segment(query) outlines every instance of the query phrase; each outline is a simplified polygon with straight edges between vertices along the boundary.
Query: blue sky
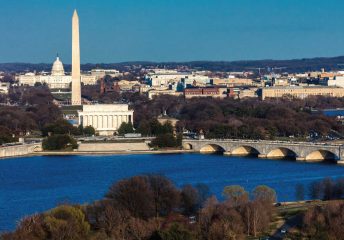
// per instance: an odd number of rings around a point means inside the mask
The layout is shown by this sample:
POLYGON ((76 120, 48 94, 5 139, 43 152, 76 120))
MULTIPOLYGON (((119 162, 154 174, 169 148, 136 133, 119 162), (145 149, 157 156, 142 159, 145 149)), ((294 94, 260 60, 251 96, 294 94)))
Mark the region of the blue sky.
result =
POLYGON ((77 8, 80 19, 81 63, 103 63, 140 60, 159 61, 222 60, 281 59, 304 58, 322 56, 335 56, 344 55, 344 19, 343 14, 344 0, 176 0, 10 0, 0 0, 0 62, 28 62, 37 63, 42 62, 51 63, 58 51, 64 63, 71 63, 71 18, 74 8, 77 8))

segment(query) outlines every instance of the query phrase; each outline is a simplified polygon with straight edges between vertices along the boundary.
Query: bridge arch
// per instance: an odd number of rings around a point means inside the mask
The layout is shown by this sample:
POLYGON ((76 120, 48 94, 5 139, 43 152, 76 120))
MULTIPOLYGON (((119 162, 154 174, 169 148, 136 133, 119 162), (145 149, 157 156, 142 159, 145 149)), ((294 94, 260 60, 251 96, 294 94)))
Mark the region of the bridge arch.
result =
POLYGON ((226 152, 226 151, 225 147, 222 146, 218 144, 207 144, 203 145, 200 149, 200 152, 203 153, 222 153, 226 152))
POLYGON ((274 159, 289 158, 296 159, 298 156, 298 154, 294 151, 288 148, 284 147, 280 147, 276 148, 269 150, 267 154, 267 158, 276 158, 274 159))
POLYGON ((188 150, 193 150, 194 148, 192 144, 188 143, 183 143, 182 145, 183 149, 188 150))
POLYGON ((245 145, 241 146, 237 146, 231 150, 231 155, 240 156, 257 155, 257 157, 260 153, 260 151, 253 147, 248 145, 245 145))
POLYGON ((336 161, 340 158, 336 154, 328 150, 320 149, 318 150, 317 150, 310 152, 305 156, 305 160, 308 161, 316 162, 325 161, 336 161))

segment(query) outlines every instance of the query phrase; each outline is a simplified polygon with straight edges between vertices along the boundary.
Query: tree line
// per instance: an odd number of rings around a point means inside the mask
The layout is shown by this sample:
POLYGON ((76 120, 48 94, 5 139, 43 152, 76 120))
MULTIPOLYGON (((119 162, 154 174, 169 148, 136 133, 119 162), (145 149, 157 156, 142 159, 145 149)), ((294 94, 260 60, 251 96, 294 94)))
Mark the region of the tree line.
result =
MULTIPOLYGON (((343 55, 338 57, 333 57, 325 58, 323 57, 303 59, 281 60, 261 60, 239 61, 201 61, 179 62, 149 62, 145 61, 131 62, 114 63, 82 64, 81 66, 84 71, 89 71, 96 68, 115 69, 122 71, 134 70, 162 68, 173 69, 178 69, 182 68, 187 69, 192 69, 227 72, 232 71, 251 71, 252 68, 264 68, 268 66, 281 67, 286 67, 288 72, 298 72, 296 73, 311 71, 318 71, 322 68, 326 68, 326 70, 340 70, 338 64, 344 61, 343 55)), ((36 71, 51 71, 51 64, 13 63, 0 63, 0 71, 13 72, 36 71)), ((70 71, 72 66, 68 64, 64 64, 65 71, 70 71)))
POLYGON ((330 239, 337 240, 344 239, 344 232, 343 228, 344 218, 344 201, 331 201, 323 205, 316 206, 307 210, 302 216, 302 220, 298 228, 299 231, 295 234, 293 239, 315 239, 313 240, 330 239))
POLYGON ((19 136, 24 136, 28 133, 45 137, 43 144, 43 148, 47 150, 57 150, 69 147, 76 148, 77 146, 73 136, 79 136, 86 135, 88 136, 96 134, 94 128, 89 126, 84 128, 81 126, 75 127, 66 120, 63 119, 62 112, 54 103, 54 99, 48 88, 42 85, 43 86, 31 87, 12 87, 8 98, 13 102, 17 103, 17 106, 0 106, 0 144, 17 141, 19 136))
POLYGON ((114 101, 121 101, 128 102, 134 110, 134 128, 145 135, 155 134, 152 128, 152 123, 160 115, 166 112, 171 117, 178 119, 177 132, 181 133, 185 130, 197 133, 202 130, 207 138, 226 138, 267 139, 271 140, 275 139, 291 137, 303 140, 324 140, 331 136, 342 137, 344 133, 344 126, 334 118, 312 112, 313 109, 335 108, 342 107, 344 103, 344 98, 336 98, 321 96, 311 96, 305 99, 282 98, 278 99, 270 99, 263 101, 256 99, 234 99, 230 98, 224 99, 202 98, 185 99, 182 97, 178 97, 167 95, 158 96, 150 100, 146 96, 139 93, 126 93, 107 93, 92 98, 93 95, 89 92, 90 100, 96 100, 105 103, 111 103, 114 101))
POLYGON ((118 130, 118 135, 123 135, 129 133, 139 133, 143 136, 154 136, 155 138, 151 141, 150 146, 157 148, 176 148, 181 147, 182 143, 182 134, 175 134, 174 128, 169 120, 162 125, 157 119, 152 119, 149 121, 142 121, 140 125, 135 130, 131 122, 127 123, 123 122, 118 130))
MULTIPOLYGON (((344 126, 334 118, 325 116, 321 114, 313 114, 312 109, 317 108, 334 108, 343 106, 344 98, 310 97, 302 100, 285 98, 262 101, 255 99, 248 99, 238 100, 229 98, 225 99, 199 98, 187 100, 181 97, 167 96, 159 96, 151 100, 139 93, 122 93, 115 97, 109 95, 107 100, 100 100, 109 103, 117 99, 129 103, 134 110, 134 126, 124 126, 120 128, 120 133, 135 131, 145 136, 157 136, 156 146, 160 147, 158 142, 164 142, 163 146, 179 146, 178 134, 181 134, 187 130, 198 134, 202 130, 207 138, 231 138, 254 139, 276 139, 293 137, 303 140, 322 140, 333 137, 340 138, 344 135, 344 126), (172 131, 168 124, 162 125, 158 123, 157 117, 166 112, 169 116, 180 120, 172 131)), ((59 108, 53 103, 54 99, 46 85, 38 87, 15 87, 11 89, 9 96, 11 101, 19 103, 19 106, 12 107, 6 106, 0 106, 0 126, 2 130, 0 136, 0 143, 15 141, 12 135, 18 136, 27 132, 44 132, 48 125, 58 122, 62 119, 62 114, 59 108)), ((71 131, 71 135, 78 133, 71 131)))
POLYGON ((207 186, 203 184, 192 185, 188 184, 178 189, 169 178, 159 175, 140 175, 119 181, 110 187, 104 198, 91 204, 82 206, 64 204, 46 212, 23 218, 13 232, 5 233, 1 236, 1 240, 10 240, 25 239, 29 240, 50 239, 118 239, 135 240, 133 239, 165 240, 176 239, 191 240, 195 239, 214 240, 233 239, 237 240, 244 239, 248 236, 258 236, 267 231, 274 212, 273 204, 276 200, 276 195, 274 190, 266 186, 259 186, 254 189, 251 194, 239 186, 226 186, 223 192, 224 201, 219 201, 211 195, 207 186))
POLYGON ((188 130, 197 133, 202 130, 207 138, 233 138, 256 139, 271 139, 291 137, 307 140, 325 139, 329 136, 334 135, 340 138, 344 133, 344 126, 334 118, 325 116, 321 114, 313 114, 311 110, 314 108, 343 106, 344 98, 310 97, 304 100, 298 99, 288 99, 286 98, 261 101, 257 99, 249 99, 237 100, 229 98, 225 99, 199 98, 186 100, 182 97, 164 96, 160 96, 152 100, 142 101, 138 104, 133 103, 135 111, 134 116, 134 127, 141 127, 144 123, 166 111, 169 116, 179 119, 177 126, 178 131, 188 130))
POLYGON ((297 184, 295 188, 295 194, 296 200, 305 200, 307 194, 309 197, 309 199, 317 199, 326 201, 329 200, 333 200, 344 199, 344 178, 340 178, 334 179, 327 177, 329 178, 321 179, 323 180, 314 181, 309 184, 308 189, 305 189, 304 185, 300 184, 297 184), (308 190, 308 192, 305 191, 308 190))
POLYGON ((36 88, 30 87, 17 87, 11 88, 9 95, 10 101, 17 103, 17 106, 0 106, 0 127, 2 130, 0 136, 0 143, 10 142, 16 140, 18 136, 24 136, 28 133, 40 132, 46 125, 63 118, 60 110, 53 102, 53 97, 50 92, 45 86, 36 88), (12 134, 16 136, 16 138, 12 138, 12 134))

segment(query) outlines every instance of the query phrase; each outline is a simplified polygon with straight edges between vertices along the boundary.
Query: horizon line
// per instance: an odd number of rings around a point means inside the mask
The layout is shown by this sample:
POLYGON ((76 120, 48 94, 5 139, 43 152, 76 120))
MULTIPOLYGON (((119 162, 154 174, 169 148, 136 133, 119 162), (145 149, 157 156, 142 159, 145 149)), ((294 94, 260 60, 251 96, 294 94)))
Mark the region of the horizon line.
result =
MULTIPOLYGON (((95 64, 113 64, 134 63, 150 63, 154 64, 169 63, 183 63, 204 62, 214 62, 212 63, 223 62, 229 63, 238 62, 250 62, 271 61, 291 61, 306 60, 323 59, 344 58, 344 55, 337 55, 339 56, 321 57, 311 57, 299 58, 277 59, 253 59, 231 60, 187 60, 185 61, 181 60, 175 61, 164 61, 142 60, 133 60, 114 62, 99 62, 95 63, 89 62, 85 63, 81 63, 82 65, 95 64)), ((0 64, 31 64, 35 65, 44 64, 53 64, 50 62, 40 62, 36 63, 28 62, 19 62, 16 61, 12 62, 0 62, 0 64)), ((65 65, 70 65, 73 63, 62 63, 65 65)))

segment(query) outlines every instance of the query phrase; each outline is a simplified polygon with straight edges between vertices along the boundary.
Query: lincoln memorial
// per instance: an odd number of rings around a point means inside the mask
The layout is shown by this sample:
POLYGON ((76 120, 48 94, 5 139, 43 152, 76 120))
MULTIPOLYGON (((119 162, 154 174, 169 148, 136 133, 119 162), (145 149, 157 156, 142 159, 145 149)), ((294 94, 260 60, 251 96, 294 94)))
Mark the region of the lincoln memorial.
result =
POLYGON ((123 122, 127 123, 129 122, 133 123, 133 110, 128 110, 128 104, 98 104, 94 105, 83 105, 83 110, 78 112, 79 120, 79 124, 82 124, 83 127, 90 126, 94 127, 96 131, 100 135, 106 136, 113 135, 118 129, 123 122))

